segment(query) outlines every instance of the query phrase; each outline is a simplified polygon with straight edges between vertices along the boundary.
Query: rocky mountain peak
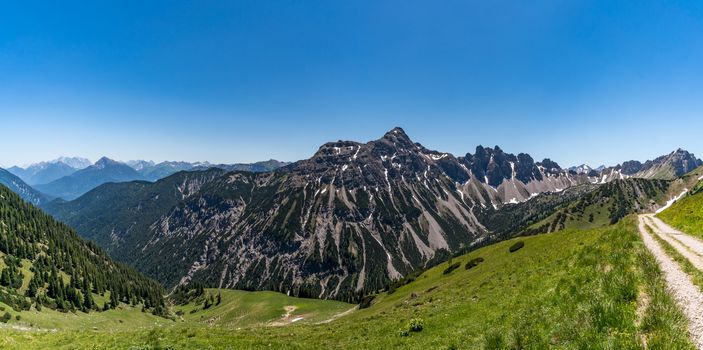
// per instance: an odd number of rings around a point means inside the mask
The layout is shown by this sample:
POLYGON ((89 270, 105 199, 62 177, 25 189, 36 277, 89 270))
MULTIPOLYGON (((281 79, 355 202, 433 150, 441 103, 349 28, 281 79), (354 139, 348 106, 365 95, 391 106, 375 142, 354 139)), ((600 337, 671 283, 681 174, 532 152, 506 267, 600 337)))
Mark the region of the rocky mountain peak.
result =
POLYGON ((663 156, 658 158, 653 161, 645 163, 645 168, 657 167, 657 166, 661 167, 662 165, 672 167, 675 176, 680 176, 695 169, 703 164, 700 160, 696 158, 694 154, 680 148, 679 148, 667 156, 663 156))
POLYGON ((402 128, 396 127, 389 131, 380 139, 376 142, 386 142, 396 146, 405 147, 407 148, 413 146, 414 144, 412 141, 402 128))
POLYGON ((623 174, 628 175, 632 175, 642 170, 643 166, 644 165, 640 162, 635 160, 630 160, 632 161, 626 161, 621 164, 623 165, 620 165, 620 169, 623 174))
POLYGON ((551 170, 561 170, 561 168, 558 163, 555 162, 548 158, 545 158, 539 163, 538 164, 546 169, 551 170))

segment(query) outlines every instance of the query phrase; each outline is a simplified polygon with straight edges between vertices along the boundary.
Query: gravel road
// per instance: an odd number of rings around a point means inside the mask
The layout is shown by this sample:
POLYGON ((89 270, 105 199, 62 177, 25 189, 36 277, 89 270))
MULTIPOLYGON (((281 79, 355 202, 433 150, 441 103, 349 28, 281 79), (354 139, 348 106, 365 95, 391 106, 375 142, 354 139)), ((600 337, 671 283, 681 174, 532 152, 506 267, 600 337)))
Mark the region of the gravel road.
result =
MULTIPOLYGON (((670 258, 659 244, 648 232, 645 227, 646 220, 653 217, 650 215, 639 215, 639 230, 643 238, 644 244, 654 256, 662 271, 669 291, 679 306, 683 311, 689 322, 688 328, 691 339, 698 348, 703 350, 703 295, 698 287, 694 285, 689 276, 681 270, 677 263, 670 258)), ((652 227, 657 233, 661 232, 660 227, 652 227)))

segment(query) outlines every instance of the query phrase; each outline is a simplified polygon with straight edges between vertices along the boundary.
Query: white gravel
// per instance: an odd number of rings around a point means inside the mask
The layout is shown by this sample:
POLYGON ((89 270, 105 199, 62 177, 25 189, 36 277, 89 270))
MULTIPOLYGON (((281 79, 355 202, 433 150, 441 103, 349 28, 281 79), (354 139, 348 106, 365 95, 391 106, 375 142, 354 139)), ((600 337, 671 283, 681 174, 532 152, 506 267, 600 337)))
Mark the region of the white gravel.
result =
POLYGON ((699 256, 703 256, 703 241, 693 236, 683 233, 668 225, 658 218, 651 215, 648 215, 649 218, 654 225, 649 225, 654 227, 654 229, 671 236, 680 242, 693 252, 699 256))
POLYGON ((693 264, 693 266, 700 270, 703 270, 703 258, 698 253, 694 252, 693 248, 687 245, 684 241, 688 241, 685 237, 692 238, 692 237, 678 233, 673 233, 669 231, 662 230, 659 226, 653 223, 652 217, 647 217, 645 221, 653 230, 657 236, 668 243, 677 251, 693 264))
POLYGON ((639 229, 645 245, 654 256, 662 271, 669 291, 679 306, 683 311, 688 320, 689 334, 693 342, 699 349, 703 349, 703 295, 697 286, 693 284, 689 276, 681 270, 677 263, 667 256, 663 249, 645 229, 645 215, 639 216, 639 229))

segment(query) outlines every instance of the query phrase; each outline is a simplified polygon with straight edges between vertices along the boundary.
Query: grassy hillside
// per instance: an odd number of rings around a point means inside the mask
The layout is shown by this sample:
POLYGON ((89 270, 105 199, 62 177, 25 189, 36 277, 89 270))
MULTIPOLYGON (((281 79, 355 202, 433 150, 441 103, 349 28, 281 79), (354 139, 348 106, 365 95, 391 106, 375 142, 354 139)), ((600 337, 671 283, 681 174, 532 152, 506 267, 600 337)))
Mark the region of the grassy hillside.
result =
POLYGON ((352 309, 354 305, 342 302, 290 297, 276 292, 254 292, 234 290, 216 289, 206 289, 204 296, 185 305, 177 305, 172 309, 178 316, 178 320, 188 324, 199 323, 203 325, 233 328, 259 326, 269 324, 285 325, 292 323, 312 323, 324 321, 339 313, 352 309), (213 303, 211 307, 206 307, 205 301, 209 296, 213 297, 213 303), (220 303, 217 301, 219 295, 220 303))
POLYGON ((316 348, 409 348, 413 349, 592 348, 637 349, 646 341, 649 348, 691 349, 682 315, 668 296, 655 262, 642 245, 632 219, 628 218, 617 225, 588 231, 565 231, 507 241, 480 249, 429 270, 390 293, 384 292, 377 296, 370 307, 352 312, 328 322, 318 322, 349 306, 344 304, 304 305, 280 295, 246 299, 249 295, 242 292, 223 293, 221 304, 190 314, 192 308, 203 308, 193 303, 182 307, 183 319, 173 325, 133 331, 107 330, 50 333, 9 331, 0 337, 0 347, 10 349, 58 348, 67 349, 122 349, 201 349, 280 348, 305 349, 316 348), (238 318, 250 318, 246 323, 260 324, 277 313, 265 311, 272 304, 280 317, 286 312, 280 306, 298 305, 300 314, 317 312, 307 323, 298 322, 282 327, 239 327, 238 318), (259 309, 265 316, 249 315, 243 310, 252 310, 257 299, 270 303, 259 309), (514 252, 509 249, 519 241, 525 246, 514 252), (467 270, 467 262, 484 259, 467 270))
POLYGON ((675 227, 680 230, 703 238, 703 181, 700 181, 690 188, 687 195, 662 212, 657 216, 670 225, 675 227))
MULTIPOLYGON (((147 312, 142 312, 141 306, 132 307, 126 304, 122 304, 116 308, 100 312, 83 313, 79 312, 62 312, 45 308, 40 311, 34 308, 28 310, 16 311, 4 303, 0 303, 0 316, 6 312, 10 314, 11 318, 7 323, 0 323, 0 333, 10 329, 20 330, 26 334, 52 332, 72 332, 82 330, 103 330, 124 331, 142 329, 150 329, 156 326, 172 325, 174 322, 166 318, 153 315, 147 312)), ((0 348, 4 349, 2 336, 0 335, 0 348)))

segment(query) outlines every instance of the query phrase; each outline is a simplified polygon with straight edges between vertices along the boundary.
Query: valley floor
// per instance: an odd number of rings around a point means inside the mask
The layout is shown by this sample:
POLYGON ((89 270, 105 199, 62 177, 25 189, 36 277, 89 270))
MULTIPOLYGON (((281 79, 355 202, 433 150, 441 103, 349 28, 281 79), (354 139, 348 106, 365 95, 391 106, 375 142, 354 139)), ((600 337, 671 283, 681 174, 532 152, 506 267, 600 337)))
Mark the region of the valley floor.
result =
MULTIPOLYGON (((368 349, 500 349, 509 348, 684 349, 696 349, 687 333, 689 309, 684 312, 676 305, 681 299, 668 293, 669 269, 659 270, 660 253, 656 259, 648 251, 655 239, 639 236, 636 217, 629 217, 618 225, 586 231, 570 230, 510 240, 483 248, 430 269, 392 292, 377 295, 372 307, 352 311, 353 304, 291 298, 276 293, 264 294, 263 298, 252 293, 222 290, 222 303, 204 310, 201 304, 190 304, 173 310, 180 313, 178 320, 150 326, 147 321, 134 322, 134 327, 65 329, 50 331, 22 331, 5 328, 0 331, 0 349, 316 349, 339 348, 368 349), (525 246, 512 253, 510 248, 519 240, 525 246)), ((696 327, 692 321, 690 329, 695 333, 696 327)))

